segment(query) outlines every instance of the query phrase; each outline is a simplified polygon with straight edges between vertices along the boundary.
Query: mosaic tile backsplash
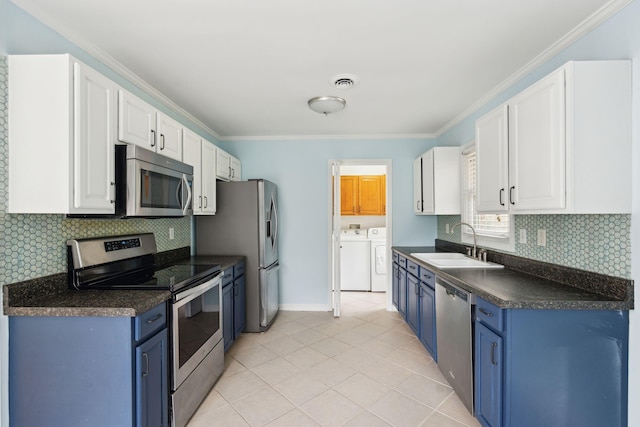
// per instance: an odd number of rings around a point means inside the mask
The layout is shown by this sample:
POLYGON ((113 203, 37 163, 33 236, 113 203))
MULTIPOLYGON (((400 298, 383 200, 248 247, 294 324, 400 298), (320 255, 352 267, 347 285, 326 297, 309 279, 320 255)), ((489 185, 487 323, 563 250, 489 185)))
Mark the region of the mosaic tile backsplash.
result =
POLYGON ((191 236, 191 217, 177 218, 110 220, 67 219, 64 215, 15 215, 6 213, 8 171, 7 86, 7 64, 6 57, 0 55, 0 235, 2 239, 0 246, 0 285, 63 272, 67 270, 66 259, 66 241, 71 238, 80 238, 146 232, 154 232, 159 252, 190 246, 191 236), (169 227, 174 227, 175 239, 169 240, 169 227))
MULTIPOLYGON (((515 215, 516 246, 513 255, 617 277, 631 279, 631 215, 619 214, 613 215, 515 215), (538 246, 535 237, 539 229, 546 230, 546 246, 538 246), (526 244, 520 244, 517 238, 520 229, 525 229, 528 237, 526 244)), ((461 220, 460 216, 438 216, 438 239, 461 243, 459 234, 451 235, 445 233, 446 223, 453 225, 461 220)))

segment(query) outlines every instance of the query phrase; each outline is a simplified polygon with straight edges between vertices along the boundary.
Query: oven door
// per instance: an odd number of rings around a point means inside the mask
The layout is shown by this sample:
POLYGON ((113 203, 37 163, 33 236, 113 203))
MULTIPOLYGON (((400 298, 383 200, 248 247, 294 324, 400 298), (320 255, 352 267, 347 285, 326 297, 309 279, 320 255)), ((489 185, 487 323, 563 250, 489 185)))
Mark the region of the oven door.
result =
POLYGON ((193 176, 138 159, 127 159, 127 189, 126 216, 182 216, 192 214, 192 188, 193 176))
POLYGON ((174 297, 174 301, 172 305, 172 325, 171 332, 173 349, 172 354, 172 391, 176 390, 180 385, 207 355, 222 338, 221 284, 220 276, 206 282, 178 293, 174 297))

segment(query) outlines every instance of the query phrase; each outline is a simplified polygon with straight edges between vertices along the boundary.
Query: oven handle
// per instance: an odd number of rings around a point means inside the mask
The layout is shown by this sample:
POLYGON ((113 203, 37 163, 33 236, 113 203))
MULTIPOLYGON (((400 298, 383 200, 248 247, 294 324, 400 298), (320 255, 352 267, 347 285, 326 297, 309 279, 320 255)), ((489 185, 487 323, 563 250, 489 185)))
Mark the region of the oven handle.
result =
POLYGON ((177 292, 174 296, 174 303, 180 302, 180 306, 193 299, 203 294, 216 286, 218 286, 222 283, 220 277, 216 277, 212 279, 201 284, 183 291, 177 292))

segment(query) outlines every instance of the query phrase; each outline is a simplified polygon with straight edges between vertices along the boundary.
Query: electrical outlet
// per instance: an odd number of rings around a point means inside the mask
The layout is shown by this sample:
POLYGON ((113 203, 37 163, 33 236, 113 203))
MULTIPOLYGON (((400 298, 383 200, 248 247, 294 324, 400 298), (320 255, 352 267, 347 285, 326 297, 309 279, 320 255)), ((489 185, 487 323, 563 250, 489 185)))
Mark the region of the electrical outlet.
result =
POLYGON ((528 243, 527 242, 527 234, 526 229, 520 229, 519 232, 519 243, 524 244, 528 243))
POLYGON ((449 223, 446 223, 445 226, 445 233, 448 234, 450 233, 450 227, 449 223))
POLYGON ((174 228, 172 227, 170 228, 169 229, 169 239, 172 240, 173 240, 175 236, 174 235, 174 228))
POLYGON ((540 229, 538 230, 537 231, 537 242, 538 246, 546 246, 546 230, 544 229, 540 229))

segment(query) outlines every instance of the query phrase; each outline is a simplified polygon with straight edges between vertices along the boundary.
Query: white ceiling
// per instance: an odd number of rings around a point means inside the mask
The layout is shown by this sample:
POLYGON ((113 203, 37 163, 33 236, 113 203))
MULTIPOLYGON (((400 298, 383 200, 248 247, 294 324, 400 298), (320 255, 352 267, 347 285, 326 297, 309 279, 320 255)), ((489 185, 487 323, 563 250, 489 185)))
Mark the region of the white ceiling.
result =
POLYGON ((334 0, 312 1, 278 0, 54 0, 12 0, 17 4, 137 83, 162 100, 172 99, 174 109, 184 109, 223 140, 330 136, 353 137, 423 137, 441 134, 472 108, 476 108, 506 80, 515 79, 621 7, 630 0, 334 0), (307 108, 308 98, 334 94, 347 100, 345 110, 326 117, 307 108), (344 72, 360 77, 357 86, 347 90, 336 89, 329 79, 344 72), (138 77, 152 86, 143 86, 138 77))

